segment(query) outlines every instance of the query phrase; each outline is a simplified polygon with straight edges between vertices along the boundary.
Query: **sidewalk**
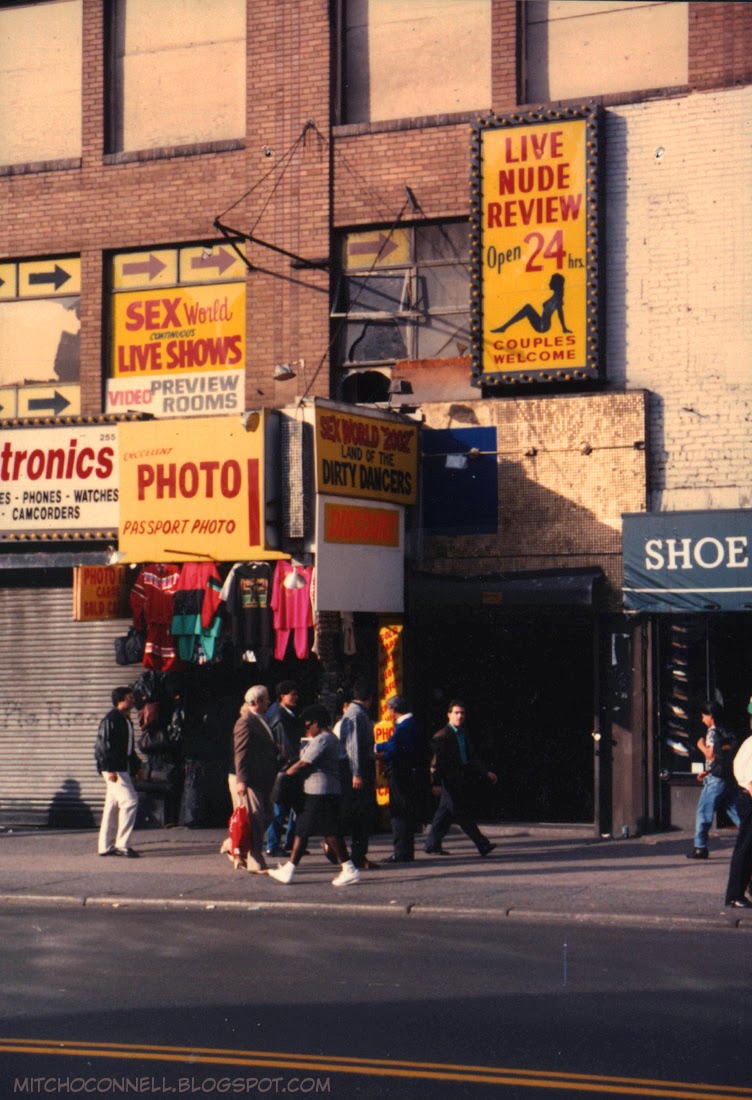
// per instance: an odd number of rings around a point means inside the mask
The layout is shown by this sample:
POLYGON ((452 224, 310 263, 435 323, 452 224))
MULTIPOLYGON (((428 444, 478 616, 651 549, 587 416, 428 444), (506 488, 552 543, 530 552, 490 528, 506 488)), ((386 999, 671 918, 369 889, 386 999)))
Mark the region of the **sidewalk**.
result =
MULTIPOLYGON (((734 834, 711 834, 708 862, 690 862, 685 857, 693 838, 680 831, 626 839, 598 839, 590 827, 493 824, 483 828, 498 848, 482 860, 466 837, 454 828, 444 842, 450 856, 425 855, 419 842, 415 864, 362 872, 361 884, 337 890, 330 885, 335 870, 326 862, 314 838, 292 885, 285 887, 267 878, 233 870, 229 859, 218 852, 226 831, 177 828, 138 830, 132 841, 143 857, 137 860, 102 859, 96 855, 96 834, 93 830, 57 831, 7 827, 0 832, 0 905, 41 904, 132 907, 261 909, 268 908, 355 910, 529 920, 561 919, 686 927, 704 924, 752 929, 752 910, 723 911, 723 899, 734 834)), ((383 833, 372 838, 369 856, 379 862, 391 853, 390 838, 383 833)))

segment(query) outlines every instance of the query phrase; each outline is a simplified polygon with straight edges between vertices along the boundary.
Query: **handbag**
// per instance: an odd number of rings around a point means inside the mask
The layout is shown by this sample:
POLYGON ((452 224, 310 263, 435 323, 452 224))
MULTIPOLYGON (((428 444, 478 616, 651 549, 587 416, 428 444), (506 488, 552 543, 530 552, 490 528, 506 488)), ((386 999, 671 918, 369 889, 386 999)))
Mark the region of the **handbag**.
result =
POLYGON ((247 805, 245 802, 234 809, 229 821, 230 855, 236 859, 245 860, 250 850, 251 835, 250 822, 247 805))
POLYGON ((125 636, 118 637, 114 640, 115 660, 118 665, 125 665, 142 663, 145 650, 145 636, 132 625, 125 636))
POLYGON ((298 813, 302 810, 304 796, 303 788, 304 778, 299 772, 289 776, 285 768, 277 773, 271 794, 271 801, 275 804, 280 804, 289 808, 298 813))

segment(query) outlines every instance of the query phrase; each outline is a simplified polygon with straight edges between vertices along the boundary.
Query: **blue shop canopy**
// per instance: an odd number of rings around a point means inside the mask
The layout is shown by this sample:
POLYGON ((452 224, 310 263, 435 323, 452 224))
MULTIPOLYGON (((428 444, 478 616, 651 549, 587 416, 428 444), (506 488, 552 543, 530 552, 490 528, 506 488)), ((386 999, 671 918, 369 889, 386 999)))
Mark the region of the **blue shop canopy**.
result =
POLYGON ((752 610, 752 510, 725 510, 623 515, 624 607, 630 610, 657 612, 718 611, 752 610))

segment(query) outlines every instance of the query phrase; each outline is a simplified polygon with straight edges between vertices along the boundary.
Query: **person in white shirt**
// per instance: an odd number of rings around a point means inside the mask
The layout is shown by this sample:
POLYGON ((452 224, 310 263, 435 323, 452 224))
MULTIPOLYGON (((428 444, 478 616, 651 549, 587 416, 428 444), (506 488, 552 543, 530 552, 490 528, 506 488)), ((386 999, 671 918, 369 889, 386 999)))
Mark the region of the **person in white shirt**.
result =
POLYGON ((733 766, 734 773, 739 789, 737 804, 740 820, 735 847, 731 859, 725 901, 727 907, 752 909, 752 902, 745 894, 752 876, 752 735, 743 742, 734 759, 733 766))

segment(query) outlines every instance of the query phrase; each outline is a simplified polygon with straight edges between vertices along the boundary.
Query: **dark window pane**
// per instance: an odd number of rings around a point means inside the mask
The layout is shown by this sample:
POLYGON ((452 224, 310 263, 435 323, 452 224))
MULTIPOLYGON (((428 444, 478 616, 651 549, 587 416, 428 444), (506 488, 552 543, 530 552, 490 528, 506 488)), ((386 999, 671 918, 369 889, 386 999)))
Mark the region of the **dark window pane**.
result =
POLYGON ((453 261, 469 259, 469 225, 465 221, 441 225, 419 226, 415 228, 416 257, 418 262, 424 262, 442 260, 453 261))
POLYGON ((416 281, 416 289, 417 299, 413 307, 424 312, 453 308, 469 309, 469 298, 470 274, 468 268, 462 265, 450 265, 439 267, 422 269, 416 281))
POLYGON ((344 362, 349 363, 358 363, 388 361, 407 357, 407 345, 402 326, 395 321, 364 321, 362 322, 348 322, 345 327, 344 362))
POLYGON ((402 307, 405 284, 405 273, 401 272, 396 274, 376 274, 365 276, 346 276, 341 279, 334 313, 398 313, 402 307))

